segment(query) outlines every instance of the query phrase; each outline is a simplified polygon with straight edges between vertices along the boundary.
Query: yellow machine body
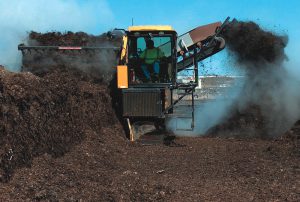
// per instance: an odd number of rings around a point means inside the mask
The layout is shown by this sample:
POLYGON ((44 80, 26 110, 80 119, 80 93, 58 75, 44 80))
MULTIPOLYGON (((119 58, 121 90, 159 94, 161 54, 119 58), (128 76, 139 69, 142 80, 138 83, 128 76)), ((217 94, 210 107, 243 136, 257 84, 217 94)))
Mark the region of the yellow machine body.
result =
POLYGON ((117 67, 117 80, 118 88, 122 89, 127 88, 128 88, 128 67, 125 65, 120 65, 118 66, 117 67))
POLYGON ((134 31, 174 31, 174 30, 171 26, 167 25, 147 25, 143 26, 132 26, 128 27, 128 30, 129 32, 134 31))

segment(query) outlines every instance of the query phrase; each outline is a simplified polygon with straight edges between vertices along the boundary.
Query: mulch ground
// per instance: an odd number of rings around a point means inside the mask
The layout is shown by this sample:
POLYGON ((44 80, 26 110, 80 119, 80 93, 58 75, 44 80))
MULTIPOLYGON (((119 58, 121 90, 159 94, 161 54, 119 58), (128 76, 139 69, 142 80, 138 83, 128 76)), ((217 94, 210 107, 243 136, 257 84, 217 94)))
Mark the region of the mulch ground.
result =
POLYGON ((223 138, 178 138, 168 146, 164 145, 142 146, 128 141, 111 105, 108 86, 77 71, 62 70, 52 72, 41 77, 36 76, 30 73, 11 73, 1 69, 0 75, 1 97, 1 169, 0 200, 7 201, 18 201, 22 200, 35 201, 48 201, 63 200, 76 201, 80 200, 109 201, 197 201, 201 200, 216 201, 300 201, 299 188, 300 172, 299 151, 299 138, 296 126, 285 136, 276 140, 262 140, 258 138, 239 139, 223 138))
POLYGON ((299 201, 299 154, 289 142, 274 141, 276 142, 257 140, 239 140, 204 138, 186 138, 175 140, 182 147, 154 146, 145 147, 137 145, 123 144, 119 145, 108 138, 103 142, 103 136, 116 135, 116 129, 108 128, 97 134, 90 133, 84 141, 62 157, 54 158, 46 154, 34 159, 31 168, 24 168, 17 170, 13 178, 10 182, 0 185, 1 200, 65 200, 76 201, 80 200, 111 201, 199 201, 203 200, 212 201, 299 201))

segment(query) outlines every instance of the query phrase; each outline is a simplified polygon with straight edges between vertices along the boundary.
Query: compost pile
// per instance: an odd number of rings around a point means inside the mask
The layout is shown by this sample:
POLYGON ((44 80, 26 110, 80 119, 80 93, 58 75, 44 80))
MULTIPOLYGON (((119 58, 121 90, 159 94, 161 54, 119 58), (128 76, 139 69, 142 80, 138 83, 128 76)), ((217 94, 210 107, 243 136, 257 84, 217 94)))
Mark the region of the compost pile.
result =
MULTIPOLYGON (((287 137, 292 139, 296 139, 294 140, 298 141, 298 145, 300 142, 300 120, 296 122, 291 129, 284 134, 283 137, 287 137)), ((300 146, 299 144, 298 146, 300 146)))
POLYGON ((284 50, 287 44, 288 40, 287 36, 281 36, 265 30, 260 27, 259 25, 252 21, 248 22, 234 20, 227 25, 221 35, 225 38, 227 47, 235 54, 239 63, 244 65, 248 72, 252 71, 256 71, 260 68, 268 68, 263 66, 263 64, 269 63, 273 64, 277 63, 281 63, 286 57, 284 50), (255 68, 257 69, 250 69, 255 68))
POLYGON ((87 34, 83 32, 75 32, 77 33, 69 32, 64 33, 58 32, 39 33, 33 31, 29 33, 28 40, 28 45, 32 45, 53 46, 94 46, 98 45, 105 46, 109 46, 114 45, 118 47, 119 43, 118 39, 114 39, 108 40, 106 34, 102 34, 98 36, 90 35, 87 34))
POLYGON ((46 153, 54 157, 62 156, 66 152, 70 150, 74 145, 80 142, 85 138, 88 131, 100 131, 103 126, 112 126, 118 122, 111 106, 111 101, 107 86, 100 83, 93 83, 93 81, 89 76, 75 70, 69 70, 58 67, 57 71, 52 72, 43 77, 36 76, 31 73, 12 73, 2 69, 0 73, 0 94, 1 98, 0 119, 0 157, 1 181, 8 181, 12 175, 15 168, 30 165, 33 158, 46 153))
POLYGON ((220 124, 213 127, 207 131, 207 136, 214 137, 226 137, 228 138, 233 137, 246 139, 249 138, 262 138, 262 139, 266 138, 265 122, 264 117, 259 106, 257 105, 250 105, 242 110, 238 110, 235 108, 231 109, 224 121, 220 124))

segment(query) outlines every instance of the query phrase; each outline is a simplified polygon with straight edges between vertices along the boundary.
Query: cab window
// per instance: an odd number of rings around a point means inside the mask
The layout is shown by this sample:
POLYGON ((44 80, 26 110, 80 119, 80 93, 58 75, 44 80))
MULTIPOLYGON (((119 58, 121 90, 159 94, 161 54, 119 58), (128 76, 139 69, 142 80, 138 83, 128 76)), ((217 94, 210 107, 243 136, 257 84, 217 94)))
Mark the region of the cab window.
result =
POLYGON ((172 64, 172 60, 171 56, 172 50, 171 36, 155 36, 149 37, 149 35, 143 36, 133 37, 129 39, 129 61, 128 59, 129 73, 130 77, 129 80, 132 84, 145 83, 168 83, 171 81, 171 77, 172 69, 171 71, 172 64))

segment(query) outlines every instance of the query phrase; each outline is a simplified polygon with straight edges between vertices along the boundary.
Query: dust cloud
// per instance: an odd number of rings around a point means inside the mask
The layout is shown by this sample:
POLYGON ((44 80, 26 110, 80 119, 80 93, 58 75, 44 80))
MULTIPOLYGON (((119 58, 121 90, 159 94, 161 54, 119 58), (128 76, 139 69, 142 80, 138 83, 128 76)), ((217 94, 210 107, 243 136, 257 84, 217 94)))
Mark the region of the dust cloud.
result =
POLYGON ((110 25, 114 18, 113 14, 105 0, 98 1, 96 0, 76 2, 71 0, 64 0, 66 1, 56 0, 49 1, 45 0, 29 0, 25 1, 13 0, 8 1, 0 1, 0 6, 1 10, 0 15, 0 64, 12 71, 19 71, 21 64, 21 53, 16 49, 19 43, 27 41, 28 32, 32 30, 40 32, 59 31, 63 32, 67 30, 75 32, 79 31, 83 31, 97 34, 105 31, 111 29, 110 25))
MULTIPOLYGON (((298 89, 300 85, 299 80, 293 76, 287 67, 285 62, 288 58, 285 52, 285 48, 288 42, 288 37, 279 35, 263 29, 257 24, 253 22, 244 22, 233 20, 226 28, 223 33, 228 49, 236 60, 237 68, 242 68, 245 72, 245 83, 231 110, 233 114, 228 116, 229 118, 218 125, 221 126, 226 121, 226 127, 220 127, 227 130, 232 127, 231 131, 242 128, 241 124, 235 128, 233 123, 240 117, 236 114, 247 114, 255 117, 258 122, 256 130, 261 135, 253 134, 255 136, 275 137, 287 131, 296 121, 300 119, 300 94, 298 89), (254 109, 255 113, 251 112, 253 108, 259 109, 259 113, 254 109)), ((245 127, 251 125, 251 122, 244 122, 245 127)), ((210 133, 217 132, 212 129, 210 133)), ((218 133, 222 133, 221 129, 218 133)))
POLYGON ((192 131, 184 132, 176 129, 178 125, 183 125, 187 128, 190 126, 188 121, 172 120, 168 122, 168 127, 177 134, 193 136, 201 135, 230 136, 260 137, 267 138, 279 136, 289 129, 296 121, 300 119, 300 92, 299 90, 300 82, 293 72, 287 66, 288 57, 285 52, 285 48, 288 43, 288 37, 264 30, 257 23, 233 20, 225 28, 222 33, 222 37, 226 40, 227 49, 231 60, 238 71, 244 72, 244 81, 242 86, 229 88, 227 93, 231 99, 223 100, 219 97, 209 103, 201 104, 201 107, 196 108, 195 117, 195 129, 192 131))

